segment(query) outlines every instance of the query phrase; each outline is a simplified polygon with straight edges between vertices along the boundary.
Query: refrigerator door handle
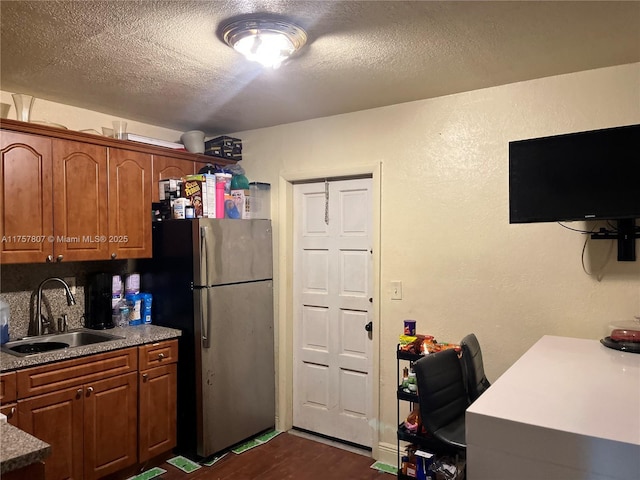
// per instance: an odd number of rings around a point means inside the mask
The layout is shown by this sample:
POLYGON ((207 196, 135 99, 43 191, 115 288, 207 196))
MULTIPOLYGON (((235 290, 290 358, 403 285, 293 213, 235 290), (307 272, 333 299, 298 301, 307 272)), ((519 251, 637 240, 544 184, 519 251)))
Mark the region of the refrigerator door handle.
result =
POLYGON ((210 323, 210 318, 208 312, 209 295, 208 289, 200 289, 201 315, 201 331, 202 347, 208 349, 210 346, 210 339, 209 335, 210 323))
MULTIPOLYGON (((210 322, 208 311, 209 294, 206 288, 200 290, 201 295, 200 299, 201 303, 201 335, 203 348, 209 348, 210 344, 209 332, 210 322), (201 297, 204 293, 204 298, 201 297)), ((200 231, 200 269, 201 281, 203 278, 205 287, 210 286, 208 276, 208 258, 206 240, 208 232, 206 226, 201 226, 200 231)))
POLYGON ((209 272, 207 242, 208 230, 207 226, 200 226, 200 276, 201 286, 209 287, 210 285, 208 276, 209 272))

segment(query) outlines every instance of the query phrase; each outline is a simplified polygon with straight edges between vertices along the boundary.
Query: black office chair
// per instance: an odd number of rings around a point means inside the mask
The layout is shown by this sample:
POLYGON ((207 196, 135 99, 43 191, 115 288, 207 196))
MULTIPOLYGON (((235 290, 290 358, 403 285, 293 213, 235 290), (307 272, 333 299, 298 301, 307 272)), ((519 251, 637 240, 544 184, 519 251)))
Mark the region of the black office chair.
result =
POLYGON ((465 411, 469 405, 461 363, 455 350, 450 349, 428 354, 415 362, 414 367, 418 390, 420 415, 423 426, 426 431, 426 437, 433 441, 429 446, 436 453, 458 454, 466 451, 465 430, 465 411))
POLYGON ((481 394, 489 388, 490 384, 485 375, 482 354, 480 346, 475 334, 471 333, 464 337, 460 343, 462 350, 462 362, 463 362, 468 394, 470 402, 474 402, 481 394))

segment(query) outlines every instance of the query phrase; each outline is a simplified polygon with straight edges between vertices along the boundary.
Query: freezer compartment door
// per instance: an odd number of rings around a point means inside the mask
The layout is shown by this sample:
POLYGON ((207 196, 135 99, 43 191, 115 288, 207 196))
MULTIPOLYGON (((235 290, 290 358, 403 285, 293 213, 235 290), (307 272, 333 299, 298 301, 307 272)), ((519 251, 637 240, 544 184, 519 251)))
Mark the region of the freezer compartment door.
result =
POLYGON ((205 321, 209 346, 201 348, 201 401, 199 406, 200 426, 197 455, 206 457, 231 446, 275 425, 275 376, 273 310, 273 286, 271 280, 250 283, 221 286, 200 290, 202 300, 207 302, 208 317, 205 321))
POLYGON ((199 230, 193 234, 199 243, 197 250, 200 254, 195 257, 195 284, 201 286, 209 286, 268 279, 272 279, 272 236, 270 220, 203 219, 193 224, 199 230))

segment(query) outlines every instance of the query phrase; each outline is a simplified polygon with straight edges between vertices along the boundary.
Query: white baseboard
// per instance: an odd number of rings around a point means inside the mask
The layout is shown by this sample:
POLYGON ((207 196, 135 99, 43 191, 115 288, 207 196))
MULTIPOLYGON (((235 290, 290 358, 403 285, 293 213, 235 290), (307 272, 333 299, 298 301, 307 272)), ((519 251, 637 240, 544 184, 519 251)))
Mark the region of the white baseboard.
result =
POLYGON ((378 442, 378 456, 377 460, 383 463, 391 465, 397 465, 398 459, 397 444, 391 444, 383 442, 378 442))

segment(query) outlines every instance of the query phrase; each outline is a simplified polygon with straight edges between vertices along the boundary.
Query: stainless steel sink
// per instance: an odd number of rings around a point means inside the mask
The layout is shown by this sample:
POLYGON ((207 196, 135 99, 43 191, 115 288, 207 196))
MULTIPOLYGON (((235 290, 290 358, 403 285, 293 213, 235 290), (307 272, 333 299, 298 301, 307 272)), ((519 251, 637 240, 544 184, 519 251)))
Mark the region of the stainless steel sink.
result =
POLYGON ((7 353, 18 356, 24 356, 48 352, 68 348, 72 348, 116 340, 123 339, 123 337, 92 330, 82 329, 61 333, 38 336, 28 337, 18 340, 8 342, 2 346, 1 350, 7 353))

